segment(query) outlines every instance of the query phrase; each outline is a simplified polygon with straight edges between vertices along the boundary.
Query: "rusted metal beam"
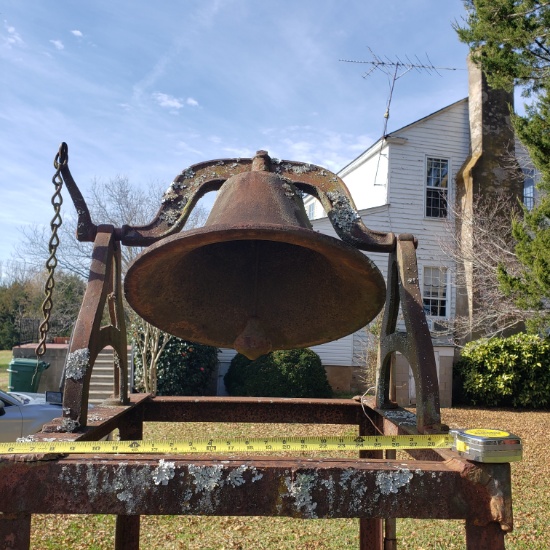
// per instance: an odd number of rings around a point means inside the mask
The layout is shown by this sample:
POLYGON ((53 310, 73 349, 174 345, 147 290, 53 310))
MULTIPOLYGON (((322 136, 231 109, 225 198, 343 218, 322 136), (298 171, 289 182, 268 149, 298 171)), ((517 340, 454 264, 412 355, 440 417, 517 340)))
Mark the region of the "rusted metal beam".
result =
POLYGON ((133 515, 121 516, 117 516, 115 534, 115 550, 139 550, 140 526, 140 515, 133 515))
MULTIPOLYGON (((301 518, 360 518, 360 549, 379 550, 383 547, 383 519, 404 517, 466 520, 468 548, 504 549, 504 534, 512 529, 510 468, 508 464, 480 464, 467 461, 448 450, 431 451, 430 460, 397 461, 364 452, 359 459, 342 458, 241 456, 201 456, 135 455, 7 456, 0 458, 0 493, 3 497, 0 507, 0 536, 7 540, 16 532, 19 542, 13 548, 26 548, 31 513, 117 514, 115 549, 122 550, 138 548, 140 515, 171 514, 286 516, 301 518)), ((79 440, 98 439, 117 426, 123 439, 141 439, 144 420, 159 420, 255 422, 315 422, 335 424, 357 424, 361 435, 404 433, 418 433, 414 416, 402 409, 376 410, 363 403, 367 417, 360 402, 349 400, 214 398, 152 398, 147 395, 133 395, 129 407, 98 407, 83 433, 59 433, 54 428, 61 420, 52 422, 52 430, 34 437, 79 440)))
POLYGON ((31 515, 27 513, 16 513, 12 514, 0 513, 0 548, 7 550, 26 550, 30 548, 31 528, 31 515))
MULTIPOLYGON (((442 462, 399 462, 383 460, 364 460, 255 457, 221 457, 215 460, 202 456, 186 458, 161 455, 79 456, 75 455, 61 460, 28 462, 4 459, 0 463, 0 492, 3 496, 1 510, 5 513, 64 513, 133 515, 146 514, 252 515, 261 516, 272 515, 302 518, 342 518, 349 517, 382 518, 402 517, 448 519, 466 519, 485 526, 494 521, 492 508, 495 499, 494 488, 487 479, 464 476, 460 469, 442 462)), ((499 487, 501 499, 510 499, 506 487, 499 487)))
POLYGON ((89 388, 92 371, 97 356, 102 349, 108 345, 112 345, 115 359, 115 379, 118 383, 113 394, 119 405, 127 403, 127 341, 122 302, 120 259, 120 245, 113 237, 114 227, 109 225, 99 225, 95 239, 88 283, 80 312, 74 328, 69 352, 66 363, 63 410, 64 418, 63 429, 68 432, 78 431, 78 427, 85 427, 87 420, 89 388), (101 328, 102 319, 108 302, 111 325, 101 328))
POLYGON ((152 398, 149 394, 133 394, 130 402, 124 406, 96 406, 88 411, 87 423, 86 427, 72 433, 64 432, 63 419, 57 418, 44 425, 41 432, 32 436, 37 440, 49 439, 53 437, 57 440, 79 441, 94 441, 103 438, 118 428, 121 432, 121 439, 141 439, 142 435, 143 409, 144 404, 152 398))
MULTIPOLYGON (((369 407, 375 400, 368 398, 364 399, 366 415, 360 403, 352 400, 186 397, 152 397, 138 394, 133 396, 130 407, 105 407, 97 409, 96 426, 91 426, 82 434, 54 434, 59 439, 98 439, 119 425, 122 439, 139 439, 142 435, 142 422, 147 420, 220 422, 271 422, 330 423, 357 424, 361 435, 386 434, 418 434, 414 415, 403 409, 379 410, 369 407)), ((437 473, 438 492, 452 497, 456 507, 454 515, 448 515, 444 507, 437 505, 435 511, 444 515, 406 515, 414 512, 405 512, 408 503, 403 499, 403 515, 386 515, 382 510, 376 517, 382 518, 399 517, 457 517, 473 517, 478 526, 498 522, 504 531, 512 530, 511 481, 509 464, 480 464, 461 459, 455 452, 444 450, 409 452, 424 459, 405 462, 386 461, 388 468, 405 468, 401 474, 379 474, 381 455, 374 453, 361 453, 361 460, 342 460, 337 463, 340 469, 338 475, 359 468, 366 484, 369 475, 381 480, 386 476, 409 476, 407 471, 430 477, 435 472, 441 472, 449 486, 444 488, 441 476, 437 473)), ((264 458, 248 458, 244 459, 247 468, 257 468, 260 463, 266 468, 261 478, 272 479, 275 486, 279 486, 283 477, 280 468, 301 468, 304 459, 284 460, 273 458, 266 464, 264 458)), ((181 461, 182 473, 188 464, 213 472, 218 472, 221 458, 215 462, 203 456, 181 461)), ((332 472, 325 477, 327 462, 311 459, 306 462, 313 464, 314 473, 306 474, 329 484, 336 474, 332 472)), ((110 456, 87 462, 87 468, 112 467, 114 458, 110 456)), ((416 495, 417 504, 424 498, 431 503, 436 502, 427 486, 424 491, 416 495)), ((365 535, 373 530, 373 523, 364 523, 365 535)), ((270 489, 262 488, 258 494, 267 494, 270 489)), ((132 515, 133 511, 123 510, 119 514, 132 515)), ((142 456, 138 462, 143 465, 145 460, 142 456)), ((133 462, 137 459, 133 454, 129 459, 133 462)), ((269 514, 269 506, 261 514, 269 514)), ((51 434, 39 434, 38 439, 51 434)), ((250 511, 243 510, 242 514, 247 515, 250 511)), ((327 510, 326 514, 332 514, 333 510, 327 510)), ((183 472, 182 478, 190 477, 183 472)), ((370 517, 360 514, 355 517, 370 517)), ((363 488, 370 493, 371 489, 363 488)))
MULTIPOLYGON (((139 515, 117 515, 116 520, 115 543, 115 550, 139 550, 140 528, 140 524, 141 520, 139 515)), ((144 406, 138 406, 133 409, 131 414, 122 415, 118 425, 119 435, 121 440, 141 440, 143 437, 143 418, 144 406)), ((149 399, 145 399, 140 402, 145 403, 149 399)))
POLYGON ((158 396, 144 404, 144 420, 159 422, 239 422, 347 424, 359 425, 365 418, 361 405, 350 399, 271 398, 203 397, 168 397, 158 396))
MULTIPOLYGON (((416 415, 404 408, 398 407, 387 409, 377 408, 376 404, 376 400, 374 396, 357 396, 354 400, 362 402, 366 410, 376 421, 380 431, 386 435, 416 435, 420 433, 417 427, 416 415)), ((413 450, 406 451, 416 460, 433 460, 437 461, 448 460, 457 456, 444 449, 440 449, 432 450, 426 449, 417 451, 413 450)), ((448 427, 441 424, 441 433, 448 433, 448 427)))
MULTIPOLYGON (((264 398, 154 397, 138 394, 132 397, 132 404, 129 408, 107 407, 97 409, 97 426, 91 426, 82 434, 56 434, 56 438, 85 439, 98 439, 116 427, 120 426, 122 439, 139 439, 142 434, 142 422, 165 420, 220 422, 272 422, 329 423, 358 424, 360 435, 372 435, 376 433, 395 434, 418 434, 414 415, 403 409, 379 410, 369 407, 375 401, 368 397, 364 401, 366 416, 360 403, 352 400, 276 399, 264 398)), ((509 464, 479 464, 460 459, 454 452, 444 450, 409 452, 422 460, 407 462, 409 470, 419 472, 427 465, 432 468, 440 468, 456 481, 448 494, 461 501, 463 506, 471 511, 480 508, 475 514, 477 524, 499 523, 506 532, 512 529, 511 484, 509 464)), ((341 469, 354 468, 359 464, 361 469, 368 469, 368 461, 339 462, 341 469)), ((381 455, 373 453, 361 453, 361 459, 380 459, 381 455)), ((274 470, 268 474, 276 477, 277 468, 286 463, 273 459, 274 470)), ((363 530, 367 533, 373 531, 373 524, 365 522, 363 530)), ((246 464, 256 467, 257 459, 246 458, 246 464)), ((203 464, 204 460, 199 457, 193 457, 193 464, 203 464)), ((113 457, 105 459, 107 464, 112 464, 113 457)), ((38 439, 51 434, 39 434, 38 439)), ((373 467, 373 472, 378 472, 379 466, 373 467)), ((429 499, 430 490, 424 493, 429 499)), ((398 517, 381 515, 377 517, 398 517)), ((446 492, 440 484, 439 489, 446 492)))
MULTIPOLYGON (((468 461, 461 458, 455 453, 446 449, 407 451, 415 460, 444 461, 451 468, 459 472, 464 482, 464 487, 467 492, 477 492, 481 490, 487 499, 483 508, 490 510, 490 517, 486 517, 484 522, 477 521, 476 525, 486 525, 492 522, 498 523, 503 532, 510 532, 513 528, 513 518, 511 492, 511 472, 509 464, 485 464, 468 461)), ((383 432, 388 435, 413 435, 418 433, 415 420, 415 415, 401 408, 390 410, 378 409, 374 408, 375 399, 371 397, 361 398, 367 410, 376 414, 377 424, 383 426, 383 432)))
MULTIPOLYGON (((380 518, 359 518, 359 550, 384 550, 384 539, 383 535, 384 531, 384 520, 380 518)), ((380 416, 372 413, 373 411, 366 410, 362 418, 362 422, 359 427, 359 435, 364 436, 373 436, 382 433, 382 420, 380 416)), ((383 451, 360 451, 359 456, 363 459, 383 459, 383 451)))
POLYGON ((468 520, 466 523, 466 546, 467 550, 504 550, 505 546, 504 538, 506 534, 498 523, 494 522, 487 525, 478 525, 474 522, 468 520))

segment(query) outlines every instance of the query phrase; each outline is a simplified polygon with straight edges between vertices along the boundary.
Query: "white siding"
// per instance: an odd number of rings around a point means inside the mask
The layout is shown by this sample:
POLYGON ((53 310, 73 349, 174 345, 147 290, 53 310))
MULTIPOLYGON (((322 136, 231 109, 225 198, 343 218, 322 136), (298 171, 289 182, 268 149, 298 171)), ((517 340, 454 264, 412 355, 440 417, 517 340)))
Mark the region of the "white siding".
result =
MULTIPOLYGON (((453 199, 455 192, 454 183, 458 172, 469 153, 469 135, 468 104, 465 99, 398 131, 400 142, 389 141, 383 149, 386 161, 388 201, 386 205, 374 204, 370 208, 360 208, 359 212, 365 224, 370 229, 397 233, 412 233, 419 241, 417 252, 420 282, 423 277, 423 266, 448 267, 452 279, 453 262, 442 253, 440 243, 449 229, 449 222, 445 219, 425 218, 425 205, 426 158, 430 156, 449 159, 449 200, 453 199)), ((350 190, 356 203, 364 204, 369 193, 360 193, 356 196, 358 183, 371 178, 378 161, 376 154, 369 157, 365 153, 339 173, 350 190)), ((343 364, 343 357, 353 356, 353 337, 349 342, 352 350, 341 350, 341 344, 328 343, 318 347, 324 364, 343 364)), ((314 229, 323 233, 337 236, 327 217, 313 221, 314 229)), ((370 253, 368 255, 386 277, 388 254, 370 253)), ((454 284, 449 287, 449 314, 453 317, 455 309, 454 284)), ((365 189, 373 189, 373 185, 365 184, 365 189)), ((383 176, 378 172, 378 181, 383 181, 383 176)), ((375 195, 375 204, 380 199, 375 195)))
POLYGON ((352 334, 329 343, 311 347, 312 350, 320 356, 323 365, 340 366, 350 366, 353 362, 353 334, 352 334))
MULTIPOLYGON (((330 343, 331 345, 332 352, 327 355, 327 350, 326 345, 313 346, 309 348, 318 353, 322 360, 324 365, 346 366, 351 365, 353 349, 353 334, 337 340, 330 343), (334 360, 332 360, 332 356, 336 356, 334 360)), ((231 361, 237 352, 235 350, 226 348, 221 348, 218 358, 220 364, 228 366, 231 361)), ((224 375, 227 369, 226 367, 224 375)))
MULTIPOLYGON (((342 170, 339 175, 344 181, 353 198, 355 205, 358 210, 384 205, 388 203, 388 179, 389 173, 388 168, 390 143, 383 141, 379 141, 375 145, 365 152, 342 170)), ((307 195, 304 198, 304 205, 309 218, 316 220, 327 216, 319 201, 307 195)), ((391 146, 397 146, 394 142, 391 146)))
POLYGON ((541 174, 535 167, 532 160, 529 156, 528 152, 520 140, 516 136, 515 141, 515 155, 519 165, 521 169, 525 171, 528 170, 532 171, 535 186, 533 194, 533 198, 536 204, 540 199, 540 192, 537 188, 537 185, 540 181, 541 174))
POLYGON ((237 353, 234 349, 224 348, 220 348, 220 352, 218 355, 218 359, 220 363, 226 363, 224 362, 230 363, 233 358, 237 353))
POLYGON ((324 217, 326 217, 326 213, 323 208, 321 204, 317 199, 312 196, 308 195, 304 195, 304 204, 305 210, 307 215, 310 220, 318 219, 324 217))
POLYGON ((378 144, 374 147, 370 149, 339 174, 344 180, 352 196, 358 210, 374 207, 387 204, 388 200, 388 170, 389 144, 384 142, 378 144))

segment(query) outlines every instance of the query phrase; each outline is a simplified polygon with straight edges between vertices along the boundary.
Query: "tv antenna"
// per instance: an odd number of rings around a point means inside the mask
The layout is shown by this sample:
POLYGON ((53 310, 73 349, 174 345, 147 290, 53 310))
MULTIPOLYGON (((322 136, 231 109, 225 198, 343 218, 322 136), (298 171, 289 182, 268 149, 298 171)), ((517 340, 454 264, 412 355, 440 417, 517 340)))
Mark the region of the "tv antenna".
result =
POLYGON ((404 62, 397 56, 393 59, 386 56, 382 57, 374 53, 370 47, 368 47, 373 59, 365 61, 341 59, 340 61, 348 63, 365 64, 370 65, 369 69, 362 75, 365 79, 377 70, 387 75, 390 89, 385 111, 384 116, 384 127, 382 137, 387 136, 387 128, 393 94, 396 81, 412 71, 425 72, 442 76, 439 71, 449 71, 464 70, 451 67, 438 67, 433 64, 426 53, 426 62, 423 62, 419 57, 415 55, 412 61, 407 55, 404 62))

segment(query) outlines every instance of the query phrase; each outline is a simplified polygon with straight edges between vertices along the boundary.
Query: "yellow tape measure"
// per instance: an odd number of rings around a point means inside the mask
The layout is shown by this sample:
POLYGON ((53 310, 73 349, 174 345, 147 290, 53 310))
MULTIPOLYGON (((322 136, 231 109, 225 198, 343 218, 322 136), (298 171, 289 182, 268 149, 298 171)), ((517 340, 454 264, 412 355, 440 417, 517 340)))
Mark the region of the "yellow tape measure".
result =
POLYGON ((347 451, 427 449, 452 448, 454 441, 454 436, 446 434, 429 435, 369 436, 329 436, 246 438, 228 438, 181 440, 109 441, 24 441, 13 443, 0 443, 0 454, 58 453, 63 454, 149 454, 154 453, 165 454, 258 452, 289 451, 347 451))
POLYGON ((522 443, 519 437, 506 431, 490 429, 467 429, 465 430, 452 430, 451 433, 455 438, 455 443, 453 446, 453 450, 466 459, 478 462, 507 463, 522 460, 522 443))

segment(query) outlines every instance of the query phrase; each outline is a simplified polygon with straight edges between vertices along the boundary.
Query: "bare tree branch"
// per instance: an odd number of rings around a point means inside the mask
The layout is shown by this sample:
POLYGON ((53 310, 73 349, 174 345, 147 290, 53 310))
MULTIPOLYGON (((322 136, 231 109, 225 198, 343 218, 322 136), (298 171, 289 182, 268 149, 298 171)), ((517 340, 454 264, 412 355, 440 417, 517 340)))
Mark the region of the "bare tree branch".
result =
POLYGON ((457 316, 447 324, 459 341, 473 333, 489 337, 502 333, 525 321, 527 313, 516 306, 513 299, 505 295, 499 286, 498 275, 499 266, 504 266, 509 273, 518 272, 520 265, 513 251, 515 242, 512 236, 511 226, 512 216, 519 214, 519 205, 509 197, 502 195, 487 197, 475 196, 472 212, 464 212, 457 206, 452 207, 452 216, 446 226, 445 232, 439 242, 444 253, 456 263, 456 289, 458 297, 463 296, 474 280, 475 306, 469 316, 457 316), (463 234, 469 234, 471 246, 463 246, 463 234))
MULTIPOLYGON (((123 225, 143 225, 153 219, 161 204, 163 188, 159 183, 151 184, 145 189, 133 187, 125 176, 117 176, 107 182, 94 179, 87 201, 94 222, 98 224, 109 224, 119 227, 123 225)), ((60 241, 58 252, 58 264, 62 270, 76 274, 85 279, 88 277, 92 247, 91 243, 81 243, 76 238, 77 217, 73 209, 67 201, 62 213, 63 223, 59 229, 60 241)), ((45 264, 48 257, 49 228, 39 225, 29 225, 21 228, 22 240, 15 248, 14 260, 22 261, 41 270, 45 264)), ((208 213, 201 206, 195 208, 186 225, 186 229, 202 225, 208 213)), ((131 262, 140 251, 139 248, 122 247, 122 269, 124 273, 131 262)))
MULTIPOLYGON (((117 176, 107 182, 94 180, 87 201, 94 222, 98 224, 110 224, 116 227, 124 225, 144 225, 153 219, 160 206, 163 192, 162 185, 152 184, 145 189, 133 187, 125 176, 117 176)), ((125 303, 126 314, 134 328, 138 327, 141 332, 131 335, 140 355, 143 368, 142 385, 146 392, 155 394, 157 390, 157 380, 156 365, 171 336, 144 321, 125 303)), ((88 277, 91 259, 92 244, 79 242, 76 238, 77 217, 70 207, 62 212, 63 222, 59 230, 60 242, 58 250, 58 266, 62 271, 77 275, 85 281, 88 277)), ((42 273, 48 257, 49 228, 37 225, 32 225, 21 228, 22 239, 15 251, 14 265, 22 265, 36 273, 42 273)), ((203 225, 208 213, 201 206, 195 208, 186 224, 186 229, 203 225)), ((124 276, 132 260, 140 253, 140 248, 122 247, 122 272, 124 276)), ((54 293, 54 309, 56 299, 54 293)))

